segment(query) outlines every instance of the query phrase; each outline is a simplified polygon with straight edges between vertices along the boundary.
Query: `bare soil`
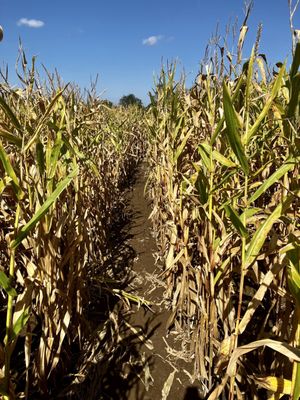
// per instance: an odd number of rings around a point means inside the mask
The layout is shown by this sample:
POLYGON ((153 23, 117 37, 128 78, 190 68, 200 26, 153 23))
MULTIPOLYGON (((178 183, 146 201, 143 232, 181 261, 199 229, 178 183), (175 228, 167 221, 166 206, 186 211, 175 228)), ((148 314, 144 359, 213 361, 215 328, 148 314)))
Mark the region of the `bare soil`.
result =
POLYGON ((143 332, 146 340, 140 349, 140 354, 146 361, 143 372, 128 393, 128 400, 158 400, 163 399, 163 387, 168 393, 166 399, 187 400, 201 399, 200 394, 200 389, 195 382, 191 383, 190 379, 185 371, 192 373, 193 363, 171 356, 171 347, 183 352, 183 345, 178 339, 178 335, 170 334, 167 338, 166 325, 170 313, 164 300, 164 286, 161 276, 161 269, 156 265, 154 256, 157 251, 154 236, 149 218, 151 211, 151 205, 144 195, 146 167, 144 164, 137 173, 135 182, 127 194, 128 211, 131 215, 131 220, 128 229, 128 245, 132 248, 135 255, 132 266, 132 278, 129 285, 128 290, 151 302, 151 311, 145 307, 134 306, 134 310, 130 317, 129 322, 134 328, 143 332), (170 391, 166 383, 169 379, 170 391), (174 380, 170 381, 174 374, 174 380))
MULTIPOLYGON (((201 400, 200 383, 192 381, 193 367, 193 360, 187 357, 187 348, 184 339, 185 333, 171 331, 167 336, 166 325, 171 313, 171 308, 164 296, 165 289, 162 274, 162 268, 154 261, 157 251, 155 237, 149 217, 151 210, 151 203, 143 196, 147 172, 145 163, 134 174, 133 180, 124 189, 125 197, 123 206, 116 210, 117 218, 110 234, 111 249, 109 251, 110 256, 107 261, 107 267, 116 281, 115 289, 122 292, 119 299, 105 291, 95 292, 93 304, 87 318, 98 326, 95 336, 86 352, 84 367, 76 374, 83 375, 82 382, 72 389, 75 394, 69 399, 122 400, 201 400), (143 305, 143 300, 149 303, 143 305), (141 301, 137 302, 138 297, 141 301)), ((103 275, 102 267, 99 276, 103 275)))

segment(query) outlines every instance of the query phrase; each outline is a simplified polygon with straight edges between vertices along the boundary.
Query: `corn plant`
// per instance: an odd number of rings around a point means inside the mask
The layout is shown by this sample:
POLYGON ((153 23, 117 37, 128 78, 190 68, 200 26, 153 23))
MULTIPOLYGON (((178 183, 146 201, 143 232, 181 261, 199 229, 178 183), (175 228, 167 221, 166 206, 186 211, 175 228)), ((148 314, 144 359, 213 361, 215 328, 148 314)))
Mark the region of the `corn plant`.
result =
POLYGON ((6 399, 13 399, 16 393, 29 399, 34 392, 46 397, 52 395, 58 376, 66 373, 71 366, 70 353, 75 345, 79 350, 90 334, 90 328, 84 317, 85 309, 89 301, 88 277, 95 272, 100 274, 111 250, 108 234, 115 217, 114 210, 121 200, 123 184, 143 156, 143 136, 142 110, 133 108, 129 110, 108 108, 91 91, 85 99, 76 87, 63 84, 58 75, 47 72, 48 82, 43 84, 35 70, 35 59, 29 70, 24 51, 20 55, 22 71, 19 75, 22 88, 12 89, 5 80, 0 89, 0 218, 1 222, 0 275, 2 313, 1 317, 6 319, 6 331, 1 337, 2 343, 0 347, 1 393, 6 399))
POLYGON ((224 46, 216 46, 215 52, 219 52, 198 76, 193 87, 187 91, 183 82, 175 82, 175 66, 162 70, 152 101, 152 117, 149 121, 151 134, 149 193, 153 202, 152 216, 161 257, 165 260, 162 273, 166 283, 166 295, 170 300, 172 313, 167 323, 168 330, 174 327, 186 330, 192 351, 195 355, 195 375, 206 389, 209 400, 220 398, 260 398, 262 390, 266 390, 270 399, 288 394, 294 399, 299 397, 298 379, 299 369, 298 287, 299 213, 299 145, 298 141, 299 119, 299 80, 300 44, 296 47, 290 72, 285 64, 278 64, 278 70, 270 75, 265 55, 259 55, 257 50, 260 34, 248 60, 243 65, 241 53, 247 30, 245 22, 240 31, 235 66, 232 54, 227 54, 229 65, 225 61, 224 46))

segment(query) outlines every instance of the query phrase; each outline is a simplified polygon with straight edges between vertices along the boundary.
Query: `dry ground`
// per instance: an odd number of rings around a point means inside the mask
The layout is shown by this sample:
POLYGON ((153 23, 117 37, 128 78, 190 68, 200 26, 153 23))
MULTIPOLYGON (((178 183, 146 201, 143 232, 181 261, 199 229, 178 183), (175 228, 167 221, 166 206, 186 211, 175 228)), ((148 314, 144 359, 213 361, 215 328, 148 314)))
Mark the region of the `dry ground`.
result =
POLYGON ((135 327, 140 327, 149 339, 141 348, 140 352, 145 354, 145 358, 148 362, 149 370, 130 390, 128 400, 158 400, 163 399, 163 387, 168 393, 167 380, 171 384, 172 375, 174 378, 167 399, 186 400, 200 399, 200 386, 198 389, 196 382, 192 383, 184 370, 192 372, 192 362, 188 363, 171 355, 171 348, 167 349, 167 343, 179 351, 183 355, 185 347, 180 335, 170 333, 166 338, 166 324, 170 314, 163 297, 164 291, 163 281, 160 276, 161 272, 155 261, 156 245, 149 218, 151 207, 144 194, 146 168, 142 166, 138 171, 135 182, 127 196, 128 204, 132 217, 129 229, 129 238, 128 243, 134 251, 135 257, 132 267, 132 280, 129 286, 132 291, 144 298, 151 301, 152 312, 143 307, 136 307, 130 318, 130 324, 135 327))

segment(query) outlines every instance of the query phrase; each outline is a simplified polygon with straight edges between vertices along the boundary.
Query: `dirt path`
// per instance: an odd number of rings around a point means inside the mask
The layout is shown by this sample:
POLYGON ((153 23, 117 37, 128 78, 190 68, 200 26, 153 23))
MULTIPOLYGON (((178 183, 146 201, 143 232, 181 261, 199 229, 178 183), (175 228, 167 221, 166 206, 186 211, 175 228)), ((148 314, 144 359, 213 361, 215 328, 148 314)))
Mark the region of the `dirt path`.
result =
MULTIPOLYGON (((159 400, 163 398, 162 391, 167 380, 171 380, 170 374, 174 371, 174 379, 167 399, 186 400, 200 399, 197 387, 191 384, 187 375, 182 369, 191 370, 191 364, 187 364, 181 360, 175 364, 168 353, 166 347, 166 339, 169 343, 171 338, 166 338, 166 323, 170 314, 163 301, 164 288, 163 283, 159 278, 159 270, 155 265, 154 254, 156 250, 155 240, 152 235, 151 224, 148 218, 151 211, 150 204, 144 197, 145 175, 145 165, 137 172, 136 181, 128 195, 128 206, 132 214, 132 219, 129 228, 129 237, 128 244, 135 252, 135 257, 132 268, 132 280, 128 289, 132 292, 152 302, 152 312, 143 307, 135 307, 129 321, 134 329, 142 329, 147 339, 140 351, 147 361, 141 378, 130 390, 128 400, 159 400)), ((177 348, 181 348, 181 343, 177 343, 177 348)))

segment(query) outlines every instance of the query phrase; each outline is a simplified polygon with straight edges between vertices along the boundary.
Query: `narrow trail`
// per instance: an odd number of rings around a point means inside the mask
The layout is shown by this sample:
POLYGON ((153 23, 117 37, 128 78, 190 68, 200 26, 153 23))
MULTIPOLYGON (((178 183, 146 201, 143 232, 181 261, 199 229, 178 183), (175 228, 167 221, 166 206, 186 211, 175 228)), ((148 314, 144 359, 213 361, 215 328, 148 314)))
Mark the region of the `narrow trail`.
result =
MULTIPOLYGON (((149 217, 151 210, 150 204, 144 196, 145 178, 146 168, 144 164, 137 172, 136 181, 127 195, 128 206, 132 217, 128 230, 128 244, 133 250, 136 256, 133 262, 130 283, 128 289, 132 292, 151 302, 151 311, 144 307, 135 306, 129 320, 130 325, 137 330, 142 329, 147 339, 141 348, 140 354, 146 360, 144 372, 139 380, 130 390, 128 400, 158 400, 163 399, 162 391, 166 382, 172 380, 170 375, 174 371, 174 377, 169 394, 166 398, 180 400, 195 400, 200 399, 197 387, 192 385, 184 369, 191 373, 192 363, 187 363, 182 360, 178 360, 175 365, 167 350, 166 339, 168 343, 174 338, 166 337, 166 324, 171 312, 167 310, 163 298, 164 288, 163 283, 159 278, 159 271, 155 263, 154 254, 156 250, 156 246, 149 217)), ((176 348, 181 349, 181 342, 177 343, 176 348)))

